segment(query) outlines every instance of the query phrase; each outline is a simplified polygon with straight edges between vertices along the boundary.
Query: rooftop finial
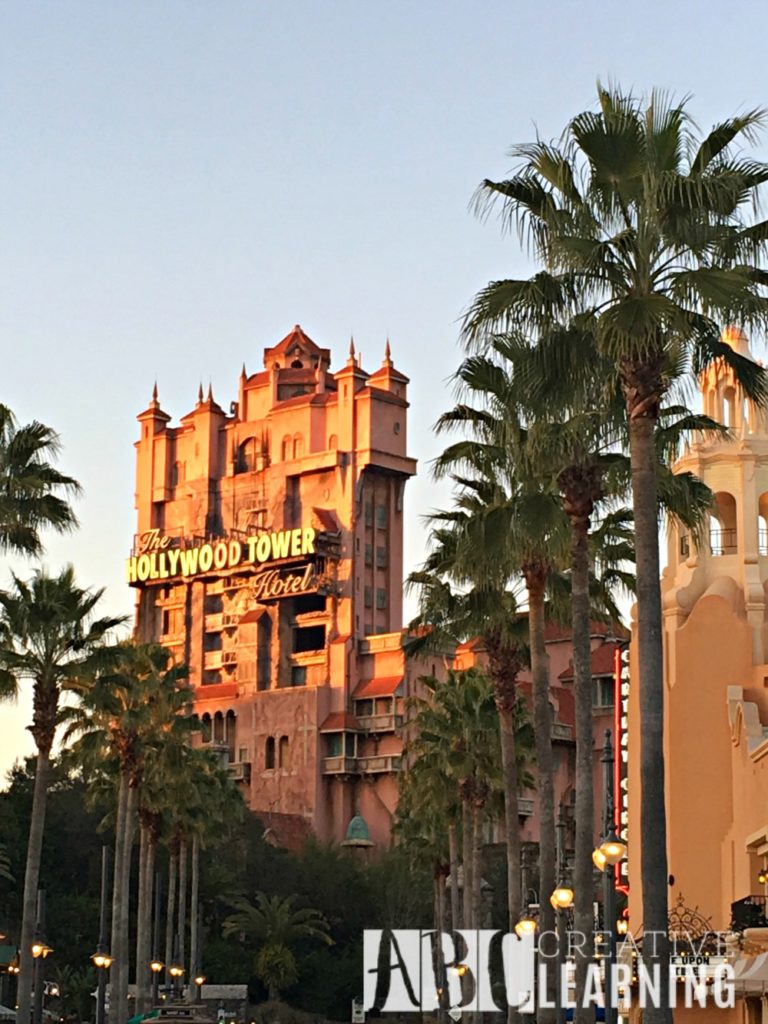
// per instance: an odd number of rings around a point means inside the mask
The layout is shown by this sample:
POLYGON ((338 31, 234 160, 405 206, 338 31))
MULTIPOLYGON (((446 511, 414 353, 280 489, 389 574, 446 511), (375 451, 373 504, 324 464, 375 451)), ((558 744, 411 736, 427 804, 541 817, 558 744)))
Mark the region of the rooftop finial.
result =
POLYGON ((355 355, 355 349, 354 338, 351 333, 350 340, 349 353, 349 357, 354 359, 355 355))
POLYGON ((212 385, 210 381, 209 380, 209 384, 207 396, 207 401, 209 402, 213 402, 212 385))
POLYGON ((391 359, 391 349, 390 340, 387 335, 385 346, 385 359, 391 359))
POLYGON ((151 403, 151 407, 155 408, 159 408, 158 394, 158 390, 157 381, 155 378, 152 394, 151 403))
POLYGON ((202 381, 200 381, 198 392, 198 404, 202 404, 203 402, 203 388, 202 381))
POLYGON ((244 362, 243 361, 241 372, 241 378, 246 380, 247 376, 246 367, 244 362))

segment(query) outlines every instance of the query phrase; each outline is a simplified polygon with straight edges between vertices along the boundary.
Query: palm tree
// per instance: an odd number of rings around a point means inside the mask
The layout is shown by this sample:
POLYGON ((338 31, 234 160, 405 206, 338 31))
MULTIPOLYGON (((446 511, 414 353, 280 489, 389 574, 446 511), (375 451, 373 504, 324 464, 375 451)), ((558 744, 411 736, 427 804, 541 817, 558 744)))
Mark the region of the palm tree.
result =
MULTIPOLYGON (((64 714, 69 726, 64 738, 74 741, 73 752, 91 773, 101 774, 108 763, 116 763, 118 780, 116 813, 111 948, 113 960, 110 977, 110 1017, 119 1024, 127 1018, 127 998, 130 955, 128 941, 130 874, 133 842, 149 763, 172 758, 180 748, 194 723, 190 717, 192 692, 181 685, 187 674, 186 667, 169 665, 169 652, 158 644, 121 644, 116 664, 81 681, 77 688, 81 703, 64 714)), ((144 998, 144 961, 149 959, 154 851, 147 814, 142 819, 139 914, 137 978, 144 998)))
POLYGON ((299 978, 294 948, 300 939, 311 939, 330 945, 332 941, 327 920, 319 911, 310 908, 294 909, 295 896, 283 897, 256 892, 253 903, 244 897, 237 897, 231 901, 234 912, 223 922, 223 933, 225 937, 242 934, 256 941, 258 945, 255 961, 256 973, 267 987, 270 1001, 279 999, 280 992, 294 983, 299 978))
POLYGON ((76 584, 74 570, 70 565, 54 577, 39 569, 28 582, 12 575, 12 590, 0 592, 0 692, 15 694, 24 680, 31 680, 33 689, 33 720, 30 728, 37 750, 33 799, 26 863, 19 948, 18 1003, 19 1020, 27 1020, 29 1015, 33 964, 31 953, 44 828, 50 757, 57 726, 61 694, 75 685, 109 657, 110 651, 105 645, 110 632, 124 620, 117 617, 95 617, 95 611, 104 591, 84 589, 76 584))
POLYGON ((39 556, 42 550, 39 532, 47 527, 62 533, 77 526, 77 520, 66 498, 78 495, 80 488, 75 480, 59 472, 50 461, 58 455, 60 445, 58 437, 50 428, 36 421, 20 427, 11 411, 6 405, 0 405, 0 551, 39 556))
MULTIPOLYGON (((570 121, 559 144, 536 143, 514 147, 520 166, 508 181, 482 183, 477 205, 484 209, 500 197, 506 221, 520 225, 543 269, 528 281, 494 281, 475 297, 462 330, 468 344, 482 343, 501 328, 538 329, 572 310, 590 315, 599 350, 611 360, 624 400, 629 439, 637 560, 639 699, 642 721, 640 850, 644 929, 665 936, 667 932, 667 869, 663 742, 663 675, 658 533, 658 484, 655 433, 661 403, 681 374, 719 360, 731 367, 749 399, 763 405, 768 388, 764 371, 721 341, 721 326, 728 322, 763 324, 768 320, 768 305, 762 261, 768 239, 768 222, 749 220, 760 187, 768 178, 768 167, 735 151, 743 141, 752 142, 765 117, 760 110, 725 120, 699 141, 684 102, 675 107, 658 92, 643 100, 599 87, 599 110, 580 113, 570 121)), ((651 960, 667 978, 668 946, 663 940, 651 960)), ((648 1007, 647 1024, 671 1020, 670 1009, 648 1007)))
POLYGON ((423 568, 409 577, 408 586, 419 588, 420 608, 418 617, 411 622, 405 647, 407 653, 416 653, 422 649, 479 637, 488 655, 488 671, 499 716, 503 786, 509 929, 513 928, 521 916, 520 841, 518 799, 519 792, 517 734, 521 724, 517 676, 528 665, 527 622, 518 612, 517 594, 508 586, 516 567, 505 565, 494 551, 486 561, 486 552, 463 548, 462 519, 454 518, 449 526, 434 526, 430 538, 432 550, 423 568))

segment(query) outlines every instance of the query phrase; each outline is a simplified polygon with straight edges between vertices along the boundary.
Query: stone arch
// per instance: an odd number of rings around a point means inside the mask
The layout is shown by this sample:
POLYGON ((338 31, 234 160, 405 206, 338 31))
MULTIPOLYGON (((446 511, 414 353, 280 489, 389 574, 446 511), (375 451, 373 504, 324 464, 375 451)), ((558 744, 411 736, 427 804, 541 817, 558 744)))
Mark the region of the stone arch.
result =
POLYGON ((259 452, 259 443, 255 437, 249 437, 242 442, 237 449, 236 462, 236 473, 252 472, 256 469, 259 452))
POLYGON ((291 458, 292 446, 292 440, 290 435, 284 435, 281 445, 281 461, 287 461, 291 458))
POLYGON ((234 710, 230 709, 226 712, 225 721, 225 739, 230 751, 230 757, 234 758, 236 730, 236 714, 234 710))
POLYGON ((211 741, 212 735, 212 726, 211 715, 207 712, 202 715, 200 720, 201 726, 202 743, 207 743, 211 741))
POLYGON ((338 445, 338 439, 336 434, 330 434, 328 441, 328 449, 333 450, 337 449, 338 445))
POLYGON ((213 729, 212 738, 215 743, 223 743, 225 739, 225 728, 224 717, 221 711, 216 711, 213 717, 213 729))
POLYGON ((304 444, 302 435, 300 433, 296 433, 293 438, 292 445, 293 458, 297 459, 303 456, 304 450, 304 444))

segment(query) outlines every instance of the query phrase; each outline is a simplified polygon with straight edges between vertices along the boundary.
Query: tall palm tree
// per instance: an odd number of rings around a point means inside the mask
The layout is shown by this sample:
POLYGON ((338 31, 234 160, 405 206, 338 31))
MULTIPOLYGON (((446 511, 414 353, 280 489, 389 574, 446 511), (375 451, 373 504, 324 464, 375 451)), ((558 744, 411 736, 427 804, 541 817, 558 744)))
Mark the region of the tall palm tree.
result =
POLYGON ((50 428, 36 421, 20 427, 11 411, 6 405, 0 405, 0 551, 39 556, 42 550, 40 531, 48 527, 62 533, 77 526, 77 521, 67 499, 77 495, 80 489, 76 481, 57 470, 52 463, 59 451, 60 445, 58 437, 50 428))
MULTIPOLYGON (((644 930, 666 936, 668 927, 666 825, 663 744, 663 676, 658 531, 658 478, 654 434, 662 401, 681 374, 719 360, 731 367, 749 399, 764 405, 768 388, 764 371, 720 340, 724 323, 766 324, 768 317, 763 261, 768 240, 768 222, 751 220, 760 186, 768 180, 768 166, 742 155, 736 148, 753 139, 764 121, 763 111, 752 111, 720 123, 701 140, 683 102, 675 106, 655 91, 646 101, 599 86, 599 107, 574 116, 556 145, 540 141, 514 148, 519 165, 510 180, 482 183, 478 195, 479 209, 501 199, 505 220, 518 224, 543 268, 529 281, 494 281, 477 295, 466 317, 463 334, 469 344, 482 343, 501 327, 538 328, 572 310, 592 318, 598 347, 611 360, 623 394, 629 438, 637 561, 639 700, 642 722, 640 851, 644 930)), ((668 945, 662 940, 649 960, 667 978, 668 945)), ((648 1024, 671 1020, 671 1011, 663 1006, 645 1011, 648 1024)), ((668 1004, 665 981, 661 1002, 668 1004)))
MULTIPOLYGON (((112 911, 110 994, 110 1017, 117 1024, 124 1024, 128 1014, 127 998, 130 954, 128 942, 130 876, 133 844, 149 763, 174 757, 192 728, 190 689, 181 685, 187 674, 185 666, 171 665, 169 652, 158 644, 121 644, 116 664, 79 682, 80 705, 67 711, 67 740, 74 740, 73 751, 87 768, 98 773, 111 761, 117 764, 118 778, 112 911)), ((150 840, 148 817, 144 815, 141 847, 138 952, 149 954, 154 847, 150 840)), ((137 978, 144 979, 143 962, 137 963, 137 978)))
POLYGON ((267 987, 270 1000, 278 1000, 282 990, 295 983, 298 978, 298 970, 294 949, 297 942, 303 939, 310 939, 330 945, 332 941, 327 920, 319 911, 311 908, 294 909, 295 896, 284 897, 257 892, 253 902, 244 897, 237 897, 231 901, 234 912, 226 918, 223 924, 224 937, 242 934, 258 943, 255 959, 256 973, 267 987))
POLYGON ((94 615, 104 590, 83 589, 77 585, 73 569, 70 565, 54 577, 39 569, 28 582, 13 574, 11 590, 0 592, 0 693, 15 694, 21 684, 29 679, 33 692, 33 719, 30 728, 37 750, 33 799, 26 861, 19 949, 18 1005, 19 1021, 29 1017, 33 963, 31 952, 44 830, 50 757, 57 727, 61 695, 110 657, 110 648, 106 646, 109 635, 123 620, 117 617, 94 615))

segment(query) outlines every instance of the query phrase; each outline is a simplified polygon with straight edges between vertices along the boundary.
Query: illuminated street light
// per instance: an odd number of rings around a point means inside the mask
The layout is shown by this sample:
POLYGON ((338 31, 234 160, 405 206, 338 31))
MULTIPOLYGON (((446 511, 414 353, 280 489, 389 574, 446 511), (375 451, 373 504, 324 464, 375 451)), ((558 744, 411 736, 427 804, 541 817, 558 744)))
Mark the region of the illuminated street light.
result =
POLYGON ((535 933, 537 926, 536 921, 529 915, 525 915, 515 924, 514 929, 517 935, 521 938, 527 935, 531 935, 535 933))
POLYGON ((565 884, 560 884, 553 892, 550 898, 550 902, 555 910, 564 910, 568 909, 573 905, 574 897, 574 892, 570 887, 565 884))

